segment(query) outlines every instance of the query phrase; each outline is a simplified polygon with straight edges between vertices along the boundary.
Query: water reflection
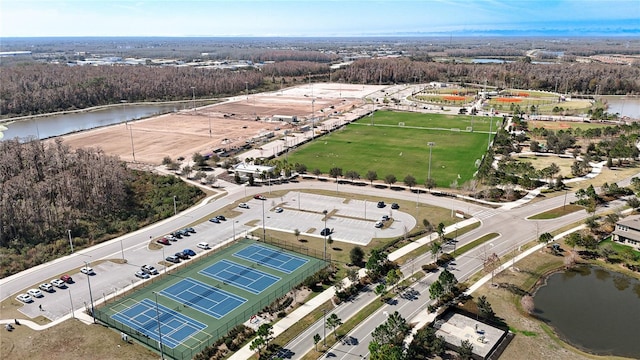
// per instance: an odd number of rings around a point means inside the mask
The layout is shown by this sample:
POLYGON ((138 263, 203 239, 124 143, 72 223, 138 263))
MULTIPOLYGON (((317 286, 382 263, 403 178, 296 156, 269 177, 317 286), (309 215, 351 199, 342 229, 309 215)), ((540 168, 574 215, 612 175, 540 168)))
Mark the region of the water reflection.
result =
POLYGON ((579 266, 572 270, 553 274, 547 280, 546 284, 537 291, 534 297, 537 317, 551 325, 559 336, 578 348, 601 355, 611 355, 640 358, 640 343, 637 338, 640 333, 640 280, 601 268, 585 266, 579 266))
POLYGON ((127 104, 122 106, 112 107, 86 112, 55 115, 24 120, 2 124, 8 128, 4 132, 4 139, 11 139, 18 138, 23 141, 32 138, 38 138, 42 139, 90 129, 124 122, 175 111, 179 110, 186 105, 180 104, 157 105, 151 104, 127 104))

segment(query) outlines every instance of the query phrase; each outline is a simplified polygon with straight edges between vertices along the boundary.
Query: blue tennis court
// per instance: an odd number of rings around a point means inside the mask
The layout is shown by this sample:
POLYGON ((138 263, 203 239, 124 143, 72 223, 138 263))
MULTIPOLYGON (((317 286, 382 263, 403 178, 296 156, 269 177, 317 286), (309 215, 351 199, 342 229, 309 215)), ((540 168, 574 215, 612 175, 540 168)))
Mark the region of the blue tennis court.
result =
POLYGON ((228 260, 223 259, 200 271, 199 273, 250 292, 254 294, 259 294, 273 284, 280 280, 279 277, 257 270, 236 263, 228 260))
POLYGON ((190 278, 185 278, 159 292, 162 295, 218 319, 224 316, 247 301, 247 300, 241 297, 190 278))
POLYGON ((277 250, 263 246, 253 244, 233 254, 235 256, 242 259, 254 262, 285 273, 290 274, 303 265, 309 260, 302 258, 277 250))
POLYGON ((159 342, 162 334, 162 341, 163 345, 174 348, 192 336, 192 335, 201 331, 207 327, 206 325, 166 307, 158 304, 158 312, 156 312, 156 303, 146 298, 130 307, 111 316, 111 318, 122 323, 139 332, 159 342), (160 334, 158 331, 158 317, 160 322, 160 334))

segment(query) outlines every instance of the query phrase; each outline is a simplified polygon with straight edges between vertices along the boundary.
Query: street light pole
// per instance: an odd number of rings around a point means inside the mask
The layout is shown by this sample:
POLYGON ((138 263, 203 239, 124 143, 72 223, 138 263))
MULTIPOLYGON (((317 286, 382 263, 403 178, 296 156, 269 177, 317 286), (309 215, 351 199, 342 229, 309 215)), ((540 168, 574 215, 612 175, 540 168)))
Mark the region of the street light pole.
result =
MULTIPOLYGON (((90 282, 90 276, 89 274, 85 274, 87 275, 88 287, 90 296, 91 308, 91 312, 94 324, 96 322, 95 317, 94 308, 94 304, 93 300, 91 287, 90 282)), ((84 261, 86 269, 87 267, 88 269, 89 265, 88 262, 84 261)))
POLYGON ((323 229, 324 237, 324 259, 326 262, 327 256, 326 258, 327 248, 327 230, 326 232, 327 226, 327 215, 328 211, 325 209, 324 211, 323 209, 324 221, 324 225, 325 225, 323 229))
POLYGON ((154 291, 155 298, 156 312, 156 316, 158 324, 159 342, 159 346, 161 354, 161 360, 164 360, 164 355, 162 338, 161 327, 159 309, 157 296, 157 292, 154 291))
POLYGON ((492 129, 493 118, 493 114, 492 112, 490 123, 490 129, 488 137, 488 143, 487 150, 491 149, 490 148, 490 145, 492 129))
POLYGON ((432 151, 432 147, 436 144, 433 142, 428 142, 427 145, 428 145, 430 150, 429 153, 429 158, 428 175, 428 180, 432 179, 431 178, 431 165, 432 151))
POLYGON ((178 197, 174 195, 173 198, 174 212, 174 216, 177 215, 176 197, 178 197))
POLYGON ((211 120, 211 116, 209 113, 208 117, 209 123, 209 133, 211 139, 212 136, 211 120))
POLYGON ((264 202, 267 200, 261 200, 262 204, 262 216, 263 234, 263 241, 266 242, 266 234, 265 221, 265 217, 264 202))
POLYGON ((71 234, 71 230, 70 229, 66 230, 68 231, 69 243, 70 243, 71 253, 75 252, 74 251, 72 240, 71 234))
POLYGON ((129 125, 130 135, 131 142, 132 152, 133 161, 135 162, 135 154, 133 138, 132 131, 132 127, 133 126, 129 125))
POLYGON ((125 261, 123 246, 123 241, 121 237, 120 242, 121 248, 122 260, 124 263, 125 261))
POLYGON ((194 112, 195 115, 195 87, 192 86, 191 88, 192 90, 192 108, 194 112))
POLYGON ((245 81, 245 85, 246 97, 247 102, 249 101, 248 92, 248 83, 249 82, 245 81))
POLYGON ((326 317, 327 311, 325 308, 323 311, 323 345, 326 349, 326 317))

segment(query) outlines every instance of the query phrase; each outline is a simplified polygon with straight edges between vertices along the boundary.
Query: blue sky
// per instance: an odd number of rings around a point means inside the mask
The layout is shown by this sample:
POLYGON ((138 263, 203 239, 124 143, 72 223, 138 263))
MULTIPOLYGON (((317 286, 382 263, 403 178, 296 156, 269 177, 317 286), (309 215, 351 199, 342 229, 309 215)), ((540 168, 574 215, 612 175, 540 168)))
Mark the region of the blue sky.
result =
POLYGON ((411 1, 391 0, 370 1, 342 0, 255 1, 235 0, 151 0, 141 1, 119 0, 0 0, 0 37, 87 36, 370 36, 407 35, 531 35, 596 35, 600 34, 640 36, 640 0, 415 0, 411 1))

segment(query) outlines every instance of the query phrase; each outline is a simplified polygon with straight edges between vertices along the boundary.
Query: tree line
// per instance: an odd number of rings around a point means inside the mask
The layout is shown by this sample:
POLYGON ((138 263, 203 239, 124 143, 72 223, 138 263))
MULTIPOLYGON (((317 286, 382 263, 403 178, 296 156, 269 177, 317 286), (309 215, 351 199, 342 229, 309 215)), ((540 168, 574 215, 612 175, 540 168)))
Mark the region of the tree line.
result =
POLYGON ((129 102, 181 100, 189 99, 194 95, 199 98, 207 98, 237 94, 249 89, 268 87, 269 83, 302 82, 311 72, 314 81, 342 81, 346 83, 365 84, 423 83, 433 81, 485 84, 493 87, 534 89, 566 93, 595 94, 597 88, 598 94, 632 94, 640 92, 640 67, 603 64, 564 63, 560 64, 535 64, 525 61, 501 64, 482 64, 446 63, 398 58, 374 58, 357 60, 348 67, 332 71, 327 61, 332 58, 318 55, 312 62, 307 53, 295 60, 288 54, 282 54, 284 61, 264 65, 261 71, 255 70, 230 71, 185 67, 137 66, 71 66, 55 64, 25 64, 4 67, 0 74, 0 81, 3 85, 0 91, 0 113, 9 116, 19 116, 85 108, 98 105, 117 104, 124 100, 129 102))
POLYGON ((68 237, 72 237, 75 248, 82 248, 136 229, 148 223, 173 215, 173 196, 177 196, 179 209, 185 209, 204 194, 199 189, 183 184, 180 180, 170 176, 158 176, 148 173, 128 170, 120 158, 105 155, 102 150, 90 148, 72 150, 59 139, 53 142, 30 141, 22 144, 16 140, 0 141, 0 259, 1 275, 6 276, 71 252, 68 237))

